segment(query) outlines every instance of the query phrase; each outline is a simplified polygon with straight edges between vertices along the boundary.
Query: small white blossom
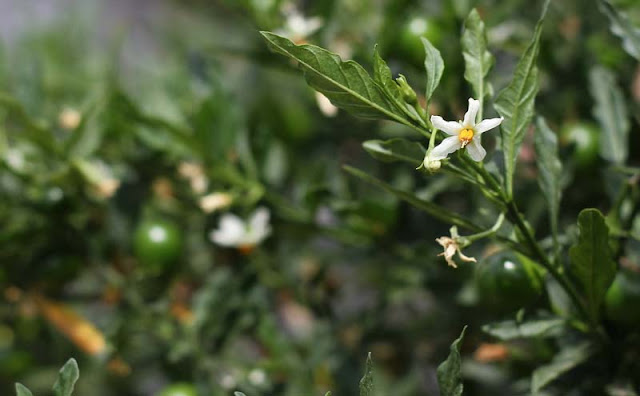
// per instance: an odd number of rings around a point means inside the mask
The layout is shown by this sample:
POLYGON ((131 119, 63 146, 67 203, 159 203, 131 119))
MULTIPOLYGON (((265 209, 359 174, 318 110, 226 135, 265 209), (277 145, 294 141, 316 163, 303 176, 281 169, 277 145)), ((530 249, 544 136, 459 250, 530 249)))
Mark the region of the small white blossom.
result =
POLYGON ((452 267, 457 268, 457 266, 453 258, 456 253, 457 253, 460 259, 465 262, 478 262, 474 257, 469 257, 465 255, 461 252, 461 248, 464 247, 465 243, 464 238, 459 236, 457 231, 457 227, 453 226, 450 230, 451 237, 445 236, 438 238, 436 238, 436 242, 440 244, 444 249, 443 253, 441 253, 437 256, 444 256, 445 260, 446 260, 448 265, 452 267))
POLYGON ((82 120, 82 116, 80 112, 75 109, 71 108, 66 108, 61 111, 58 118, 58 122, 61 127, 67 130, 73 130, 77 128, 80 124, 82 120))
POLYGON ((271 228, 269 224, 270 214, 268 208, 260 207, 251 216, 247 222, 232 214, 227 213, 221 217, 218 229, 211 231, 210 238, 213 242, 221 246, 228 247, 235 247, 245 251, 249 251, 268 237, 271 232, 271 228))
POLYGON ((459 122, 453 121, 445 121, 441 116, 432 116, 431 121, 434 127, 444 132, 450 136, 444 139, 438 146, 434 147, 427 157, 431 161, 435 161, 445 159, 450 154, 462 148, 466 148, 469 155, 473 160, 479 162, 483 160, 486 155, 486 151, 481 144, 481 134, 498 126, 503 121, 503 117, 490 119, 486 119, 476 124, 476 117, 481 103, 477 100, 470 98, 468 110, 465 114, 463 120, 459 122))
POLYGON ((321 112, 327 117, 332 117, 336 116, 338 112, 338 108, 332 104, 328 98, 320 92, 315 93, 316 102, 321 112))
POLYGON ((294 5, 290 5, 283 8, 286 19, 284 26, 280 29, 276 30, 276 33, 286 37, 297 43, 300 43, 305 41, 307 37, 311 35, 323 26, 323 19, 319 17, 314 17, 306 18, 294 5))
POLYGON ((266 374, 263 370, 259 369, 254 369, 249 372, 248 377, 249 381, 255 386, 261 386, 265 384, 267 377, 266 379, 266 374))
POLYGON ((232 204, 233 198, 230 194, 221 192, 215 192, 204 196, 200 198, 199 203, 200 208, 206 213, 211 213, 215 211, 226 207, 232 204))

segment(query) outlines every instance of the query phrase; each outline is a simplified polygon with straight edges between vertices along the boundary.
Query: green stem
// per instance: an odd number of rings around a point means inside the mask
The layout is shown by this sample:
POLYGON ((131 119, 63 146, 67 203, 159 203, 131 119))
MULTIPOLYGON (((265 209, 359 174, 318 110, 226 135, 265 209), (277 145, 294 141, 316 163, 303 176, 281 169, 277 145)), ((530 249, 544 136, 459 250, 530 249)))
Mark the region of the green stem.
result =
POLYGON ((480 239, 492 236, 498 231, 502 224, 505 218, 504 213, 501 213, 498 218, 495 224, 491 228, 476 234, 470 235, 465 237, 469 242, 473 242, 480 239))
POLYGON ((567 278, 559 267, 552 265, 547 256, 542 250, 530 230, 524 222, 523 218, 514 201, 511 200, 506 203, 507 207, 507 215, 509 219, 520 231, 524 238, 533 258, 537 260, 561 286, 567 293, 577 309, 580 315, 603 340, 607 340, 609 338, 596 321, 594 321, 589 314, 575 287, 567 278))

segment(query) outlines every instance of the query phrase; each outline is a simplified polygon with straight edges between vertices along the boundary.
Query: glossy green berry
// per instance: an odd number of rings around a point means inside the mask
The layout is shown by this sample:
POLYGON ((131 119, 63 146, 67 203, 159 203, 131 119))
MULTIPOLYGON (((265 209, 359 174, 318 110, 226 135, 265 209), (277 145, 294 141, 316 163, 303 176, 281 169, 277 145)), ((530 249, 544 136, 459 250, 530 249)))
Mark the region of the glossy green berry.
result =
POLYGON ((640 311, 638 308, 640 305, 640 275, 621 270, 616 276, 605 297, 605 314, 606 318, 613 322, 623 326, 631 326, 640 324, 640 311))
POLYGON ((161 390, 158 396, 197 396, 196 387, 188 383, 176 383, 168 386, 161 390))
POLYGON ((139 224, 134 233, 134 239, 133 244, 135 254, 139 261, 145 266, 153 270, 159 270, 173 262, 180 256, 182 249, 182 234, 177 226, 170 222, 162 220, 147 220, 139 224))
POLYGON ((599 151, 600 130, 594 124, 585 122, 572 122, 563 126, 561 130, 561 141, 562 143, 573 147, 573 157, 577 165, 582 168, 588 168, 595 164, 598 159, 599 151))
POLYGON ((542 292, 542 280, 537 268, 533 262, 512 252, 498 252, 477 264, 475 279, 479 295, 483 304, 493 310, 503 312, 512 311, 529 305, 536 301, 542 292))

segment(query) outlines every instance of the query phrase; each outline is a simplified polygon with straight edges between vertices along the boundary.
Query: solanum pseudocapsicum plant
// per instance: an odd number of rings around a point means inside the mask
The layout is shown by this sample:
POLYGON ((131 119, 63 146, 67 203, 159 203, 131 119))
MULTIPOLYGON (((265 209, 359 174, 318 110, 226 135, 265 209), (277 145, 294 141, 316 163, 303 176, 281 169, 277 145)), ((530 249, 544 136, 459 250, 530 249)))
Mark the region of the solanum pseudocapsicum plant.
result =
MULTIPOLYGON (((370 119, 384 119, 399 123, 419 133, 429 143, 426 151, 419 141, 398 138, 386 141, 371 140, 364 143, 364 148, 376 159, 387 162, 403 162, 418 169, 428 178, 435 172, 443 172, 469 184, 478 190, 495 206, 496 223, 488 227, 478 224, 468 216, 456 213, 436 203, 422 199, 413 192, 401 190, 361 170, 348 166, 343 167, 348 173, 391 193, 440 220, 452 224, 451 235, 437 239, 450 266, 455 267, 455 258, 476 262, 475 258, 463 255, 462 249, 482 239, 493 239, 507 250, 531 260, 546 275, 550 306, 549 312, 525 317, 520 313, 516 319, 484 326, 485 332, 501 340, 547 337, 553 327, 564 341, 558 344, 557 355, 551 362, 536 369, 531 376, 531 389, 534 394, 544 387, 561 389, 563 385, 553 381, 581 364, 588 371, 587 360, 611 353, 608 345, 614 342, 608 334, 601 313, 605 295, 615 276, 617 269, 610 243, 621 236, 630 235, 625 229, 629 224, 631 215, 622 213, 619 206, 629 198, 629 188, 623 189, 606 218, 598 209, 583 209, 577 218, 578 236, 572 239, 570 230, 560 231, 559 220, 563 168, 559 157, 557 136, 542 116, 535 117, 535 100, 539 85, 537 61, 543 24, 550 1, 546 1, 530 42, 516 66, 511 81, 494 96, 488 77, 495 61, 488 47, 485 25, 477 11, 473 9, 465 20, 461 43, 465 67, 464 78, 469 84, 474 96, 468 100, 469 107, 462 121, 445 121, 441 116, 428 114, 428 105, 442 75, 445 65, 438 49, 424 37, 426 85, 422 107, 417 95, 402 75, 394 79, 390 69, 375 49, 373 56, 373 75, 355 61, 344 61, 337 55, 314 45, 297 45, 286 38, 267 32, 261 32, 271 49, 297 62, 309 85, 329 98, 333 104, 358 116, 370 119), (549 243, 541 243, 515 199, 516 163, 524 138, 532 123, 535 123, 534 144, 539 175, 538 183, 549 207, 549 243), (482 134, 500 126, 499 146, 489 161, 485 161, 486 150, 481 143, 482 134), (484 119, 483 114, 494 108, 497 117, 484 119), (458 233, 458 227, 472 233, 464 236, 458 233), (508 223, 513 233, 501 232, 508 223)), ((637 170, 623 167, 628 155, 627 145, 629 124, 623 96, 610 72, 597 66, 592 73, 592 95, 594 99, 594 115, 605 131, 600 153, 611 165, 610 170, 637 176, 637 170)), ((631 55, 639 58, 637 36, 618 26, 615 32, 623 37, 631 55)), ((627 23, 608 2, 603 0, 599 3, 614 25, 627 23)), ((443 391, 443 395, 462 394, 462 386, 443 391)), ((602 387, 613 380, 613 376, 600 382, 602 387)))

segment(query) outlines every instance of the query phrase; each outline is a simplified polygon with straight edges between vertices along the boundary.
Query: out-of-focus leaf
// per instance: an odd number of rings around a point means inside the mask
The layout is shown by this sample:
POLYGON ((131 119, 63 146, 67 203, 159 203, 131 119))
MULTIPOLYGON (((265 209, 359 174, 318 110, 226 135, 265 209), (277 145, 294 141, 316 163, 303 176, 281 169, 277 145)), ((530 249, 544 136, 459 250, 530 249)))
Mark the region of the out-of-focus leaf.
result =
POLYGON ((465 70, 464 77, 471 85, 474 93, 474 97, 482 102, 485 96, 491 96, 491 86, 485 79, 494 62, 494 58, 491 53, 487 50, 487 36, 484 23, 475 7, 469 14, 464 23, 464 31, 461 42, 465 64, 465 70))
POLYGON ((461 357, 459 347, 459 345, 463 338, 466 330, 466 325, 460 335, 450 346, 450 353, 447 359, 437 367, 437 378, 441 396, 461 396, 463 392, 463 385, 461 377, 461 357))
POLYGON ((544 2, 542 14, 536 26, 533 38, 517 65, 512 80, 498 95, 495 102, 496 111, 505 119, 501 124, 502 148, 504 156, 506 189, 509 197, 513 195, 513 177, 515 170, 518 153, 527 129, 533 116, 535 99, 538 89, 538 69, 536 63, 539 50, 539 44, 542 27, 548 6, 549 0, 544 2))
POLYGON ((607 290, 615 277, 616 267, 608 242, 609 232, 604 216, 596 209, 584 209, 578 216, 579 237, 577 244, 571 247, 569 253, 571 261, 571 269, 582 288, 589 315, 594 322, 598 319, 601 305, 607 290))
POLYGON ((297 61, 300 68, 304 70, 306 79, 310 86, 327 96, 335 106, 345 109, 360 117, 389 119, 412 127, 411 121, 406 119, 401 109, 385 95, 384 89, 372 79, 362 66, 353 61, 342 61, 339 56, 324 49, 313 45, 296 45, 289 40, 269 32, 260 32, 273 50, 297 61))
POLYGON ((15 384, 16 394, 18 396, 33 396, 30 390, 23 385, 19 383, 17 383, 15 384))
POLYGON ((426 38, 422 37, 421 38, 425 51, 425 59, 426 81, 425 96, 428 101, 439 84, 441 78, 444 70, 444 63, 439 50, 432 45, 426 38))
POLYGON ((71 396, 73 392, 75 384, 79 377, 79 371, 77 363, 75 359, 71 358, 67 362, 60 370, 57 380, 53 387, 53 391, 56 396, 71 396))
POLYGON ((566 347, 558 353, 549 364, 542 366, 535 370, 532 376, 531 387, 532 394, 536 395, 544 387, 548 384, 574 368, 588 360, 592 353, 591 345, 587 343, 566 347))
POLYGON ((610 21, 611 25, 611 31, 616 35, 622 39, 622 45, 625 50, 638 61, 640 61, 640 27, 634 26, 627 15, 619 11, 607 0, 599 0, 598 5, 602 12, 606 14, 610 21))
POLYGON ((359 384, 359 392, 360 396, 373 396, 374 394, 373 369, 373 365, 371 357, 371 353, 369 353, 367 357, 366 364, 365 372, 359 384))
POLYGON ((628 156, 628 145, 630 125, 628 112, 622 92, 616 84, 614 75, 607 69, 600 67, 595 67, 590 71, 589 76, 591 93, 595 102, 593 110, 593 114, 600 124, 603 134, 600 139, 600 153, 603 158, 618 165, 623 165, 628 156))
POLYGON ((513 340, 513 339, 537 337, 548 336, 553 334, 552 330, 558 329, 566 323, 566 320, 561 318, 550 318, 546 319, 534 319, 520 323, 514 320, 509 320, 483 325, 482 330, 486 333, 503 341, 513 340))
POLYGON ((366 182, 378 187, 388 192, 393 194, 399 198, 406 201, 417 208, 446 223, 456 225, 477 232, 482 231, 479 227, 471 223, 467 220, 452 212, 431 202, 420 199, 413 193, 397 189, 390 185, 358 169, 345 165, 343 168, 349 173, 361 179, 366 182))
POLYGON ((537 128, 534 139, 536 154, 537 165, 539 172, 538 182, 547 202, 549 206, 550 221, 554 246, 557 252, 558 246, 557 242, 558 228, 558 214, 562 191, 561 187, 562 165, 559 159, 558 150, 558 140, 555 134, 548 126, 543 117, 538 117, 537 122, 537 128))
POLYGON ((419 166, 422 162, 426 150, 417 142, 412 142, 402 138, 396 138, 387 141, 375 140, 368 140, 363 143, 363 148, 373 157, 384 162, 391 162, 402 161, 407 162, 415 166, 419 166))

